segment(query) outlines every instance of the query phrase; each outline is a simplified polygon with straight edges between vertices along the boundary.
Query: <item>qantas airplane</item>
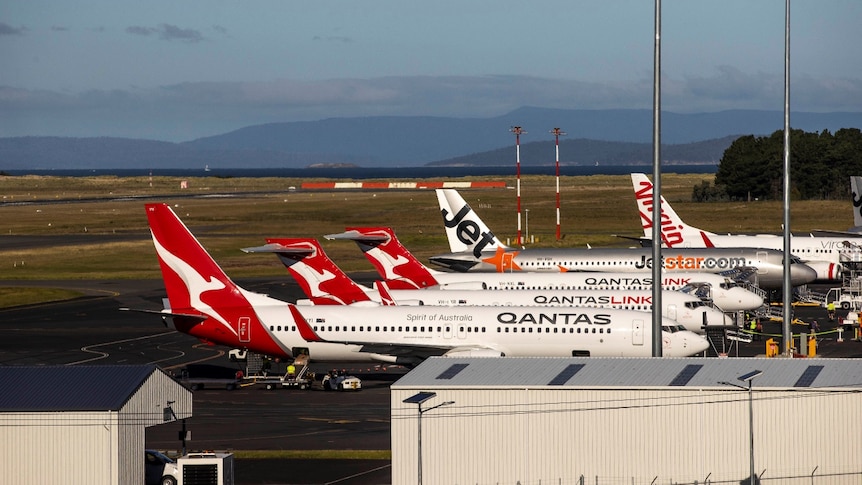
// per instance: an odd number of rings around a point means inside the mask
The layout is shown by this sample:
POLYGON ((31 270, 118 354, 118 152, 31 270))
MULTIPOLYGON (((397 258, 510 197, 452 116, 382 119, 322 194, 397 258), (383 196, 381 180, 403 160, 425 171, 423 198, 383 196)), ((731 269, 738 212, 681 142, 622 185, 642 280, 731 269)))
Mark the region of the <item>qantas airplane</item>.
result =
MULTIPOLYGON (((745 235, 720 235, 687 225, 662 196, 661 201, 661 238, 664 246, 670 248, 764 248, 782 250, 784 246, 784 236, 771 234, 745 235)), ((808 237, 798 236, 791 237, 791 252, 807 265, 815 270, 819 281, 840 281, 842 270, 840 259, 841 250, 847 248, 849 244, 846 237, 820 237, 812 235, 808 237)), ((652 212, 653 185, 645 174, 632 172, 631 177, 641 219, 645 238, 652 238, 652 212)))
MULTIPOLYGON (((324 305, 301 307, 241 288, 225 274, 167 204, 146 204, 145 209, 168 296, 169 308, 158 312, 170 327, 209 342, 287 359, 306 350, 311 359, 319 361, 371 361, 414 365, 431 356, 651 356, 652 336, 644 312, 596 308, 380 306, 365 307, 324 305)), ((690 356, 703 352, 709 344, 700 335, 678 329, 674 321, 666 320, 664 326, 672 331, 662 332, 662 347, 664 356, 690 356)))
MULTIPOLYGON (((390 290, 385 282, 376 282, 376 291, 355 282, 328 257, 318 241, 308 238, 270 238, 264 246, 242 249, 250 253, 275 253, 314 304, 352 304, 459 306, 535 306, 566 307, 579 306, 652 311, 652 290, 528 290, 520 291, 498 290, 447 290, 430 288, 421 290, 390 290)), ((662 291, 662 315, 689 330, 702 333, 704 325, 731 325, 731 319, 695 296, 676 291, 662 291)))
MULTIPOLYGON (((438 200, 452 253, 430 258, 431 262, 453 270, 465 272, 567 272, 576 271, 599 272, 626 272, 637 273, 650 272, 652 267, 652 248, 564 248, 514 249, 503 245, 459 194, 454 189, 436 189, 438 200)), ((754 268, 752 275, 759 287, 766 289, 781 288, 783 281, 783 252, 772 249, 730 248, 668 248, 662 252, 662 269, 669 272, 684 271, 719 273, 735 269, 754 268)), ((790 279, 794 287, 815 281, 816 271, 793 257, 790 279)))
MULTIPOLYGON (((392 229, 387 227, 352 227, 343 233, 326 235, 326 239, 345 239, 354 240, 390 288, 410 290, 421 288, 435 287, 446 290, 457 289, 520 290, 634 290, 651 291, 653 286, 651 274, 570 272, 566 273, 465 273, 445 272, 429 268, 422 263, 400 243, 392 229)), ((763 296, 743 288, 734 281, 720 274, 676 272, 663 274, 662 286, 664 290, 677 290, 710 302, 725 312, 755 310, 764 304, 763 296)))

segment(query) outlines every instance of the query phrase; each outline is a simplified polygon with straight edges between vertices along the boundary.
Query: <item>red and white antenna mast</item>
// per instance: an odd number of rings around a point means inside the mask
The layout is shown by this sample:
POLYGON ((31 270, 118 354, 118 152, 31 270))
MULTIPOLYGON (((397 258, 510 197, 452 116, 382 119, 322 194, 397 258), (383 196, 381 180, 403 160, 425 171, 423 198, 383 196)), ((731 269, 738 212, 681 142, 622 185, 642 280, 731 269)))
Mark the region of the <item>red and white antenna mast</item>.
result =
POLYGON ((557 127, 550 130, 550 133, 554 134, 555 138, 556 162, 556 239, 561 240, 561 230, 560 207, 560 174, 559 151, 559 137, 567 134, 557 127))
POLYGON ((519 126, 511 126, 510 131, 514 133, 516 137, 516 184, 517 206, 517 244, 518 246, 522 245, 521 206, 520 179, 520 135, 527 133, 519 126))

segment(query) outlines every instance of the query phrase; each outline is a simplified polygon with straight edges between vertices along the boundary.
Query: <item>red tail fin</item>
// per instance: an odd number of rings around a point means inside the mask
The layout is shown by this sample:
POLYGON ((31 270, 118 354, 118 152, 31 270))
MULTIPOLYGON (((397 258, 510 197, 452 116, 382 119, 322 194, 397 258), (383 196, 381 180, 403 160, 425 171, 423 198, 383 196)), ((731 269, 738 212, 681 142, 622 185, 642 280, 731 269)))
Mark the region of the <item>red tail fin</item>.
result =
POLYGON ((291 353, 276 341, 259 318, 248 298, 254 298, 260 305, 275 301, 260 295, 248 292, 234 284, 215 262, 167 204, 145 204, 147 217, 158 257, 172 312, 206 316, 205 320, 198 322, 187 319, 186 324, 179 330, 199 338, 234 347, 246 347, 255 351, 275 356, 289 357, 291 353))
POLYGON ((409 252, 398 240, 393 230, 387 227, 350 227, 344 234, 325 236, 329 238, 340 238, 351 239, 355 241, 368 259, 375 267, 380 275, 387 283, 391 289, 412 289, 430 287, 438 284, 433 271, 424 265, 409 252))
POLYGON ((335 264, 326 254, 317 240, 308 238, 268 238, 266 246, 242 249, 247 252, 271 252, 276 254, 300 286, 308 298, 316 305, 342 305, 371 300, 366 292, 335 264))
POLYGON ((387 306, 397 306, 396 301, 392 297, 389 291, 389 288, 386 282, 378 280, 374 282, 375 288, 380 296, 380 301, 382 305, 387 306))

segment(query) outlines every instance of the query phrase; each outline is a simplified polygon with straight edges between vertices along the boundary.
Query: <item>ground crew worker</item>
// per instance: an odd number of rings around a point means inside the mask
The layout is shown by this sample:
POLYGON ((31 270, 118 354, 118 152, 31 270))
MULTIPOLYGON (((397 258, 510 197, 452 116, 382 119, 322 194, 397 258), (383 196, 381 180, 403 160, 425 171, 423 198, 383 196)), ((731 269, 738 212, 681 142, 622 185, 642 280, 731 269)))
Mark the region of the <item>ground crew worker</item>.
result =
POLYGON ((827 305, 827 314, 830 322, 834 321, 835 317, 835 306, 834 302, 829 302, 827 305))
POLYGON ((757 320, 758 319, 754 318, 750 321, 750 332, 752 335, 754 340, 760 341, 760 335, 756 332, 757 328, 757 320))
POLYGON ((293 363, 290 363, 287 368, 287 372, 288 378, 292 379, 295 378, 295 373, 296 369, 293 363))

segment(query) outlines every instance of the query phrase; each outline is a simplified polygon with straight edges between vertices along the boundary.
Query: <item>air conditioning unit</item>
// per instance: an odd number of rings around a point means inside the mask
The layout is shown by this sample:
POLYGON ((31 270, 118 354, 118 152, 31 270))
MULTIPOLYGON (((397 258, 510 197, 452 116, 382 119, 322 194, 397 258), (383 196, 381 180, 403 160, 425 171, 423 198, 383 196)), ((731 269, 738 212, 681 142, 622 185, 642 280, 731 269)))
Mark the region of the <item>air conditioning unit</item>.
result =
POLYGON ((177 459, 177 465, 179 473, 179 485, 234 485, 233 453, 216 452, 198 452, 185 455, 177 459))

